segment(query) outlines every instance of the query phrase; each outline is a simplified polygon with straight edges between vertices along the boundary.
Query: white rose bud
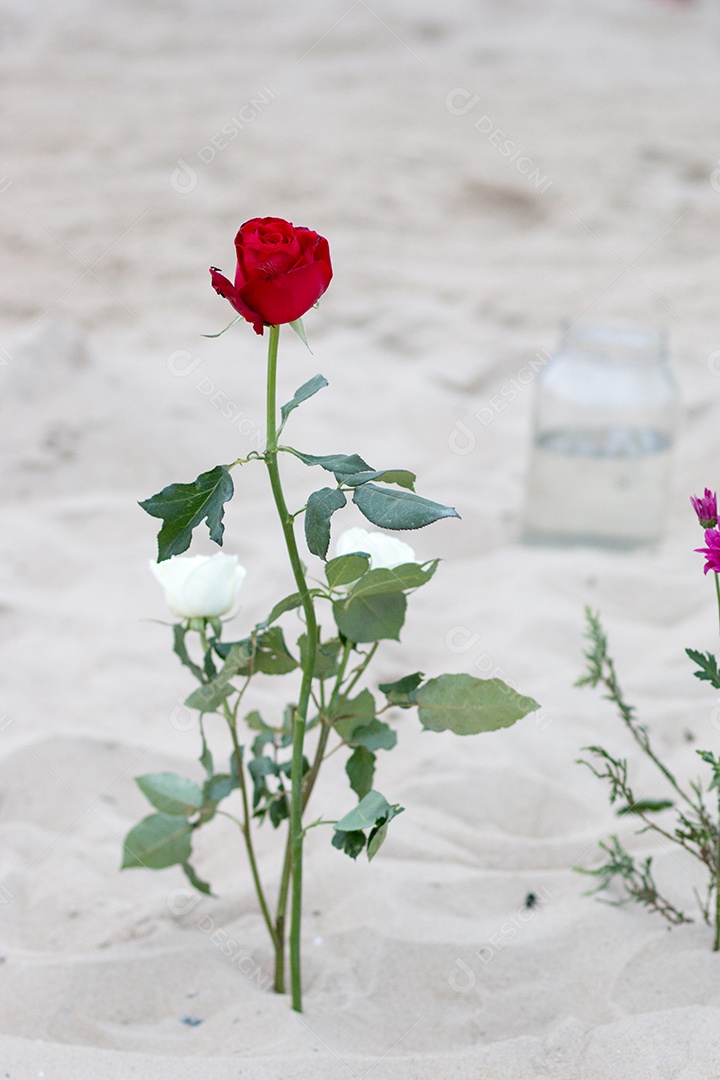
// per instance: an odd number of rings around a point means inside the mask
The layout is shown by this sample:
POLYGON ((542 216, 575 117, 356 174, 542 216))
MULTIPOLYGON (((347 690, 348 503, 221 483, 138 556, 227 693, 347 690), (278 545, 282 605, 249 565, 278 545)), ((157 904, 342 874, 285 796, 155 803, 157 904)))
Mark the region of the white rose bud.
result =
POLYGON ((150 569, 165 591, 165 599, 172 612, 180 618, 214 618, 225 614, 233 607, 238 592, 246 574, 245 568, 239 564, 238 556, 219 553, 212 556, 177 556, 162 562, 150 562, 150 569))
POLYGON ((411 546, 403 541, 378 531, 368 531, 361 528, 352 528, 339 535, 334 549, 337 556, 360 552, 370 554, 370 569, 390 569, 408 563, 417 562, 416 554, 411 546))

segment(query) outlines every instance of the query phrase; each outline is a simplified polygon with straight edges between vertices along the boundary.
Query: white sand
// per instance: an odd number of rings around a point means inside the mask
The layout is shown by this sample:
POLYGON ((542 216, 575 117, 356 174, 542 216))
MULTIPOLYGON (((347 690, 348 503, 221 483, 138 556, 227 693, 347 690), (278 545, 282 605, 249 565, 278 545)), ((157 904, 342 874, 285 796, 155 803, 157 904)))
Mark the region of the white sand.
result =
MULTIPOLYGON (((622 678, 662 751, 684 777, 697 775, 694 745, 718 749, 717 696, 694 680, 682 647, 717 648, 712 588, 703 578, 688 494, 720 483, 720 325, 716 283, 720 137, 717 5, 650 0, 328 3, 134 2, 1 0, 0 149, 0 466, 2 667, 0 793, 0 1075, 14 1080, 296 1078, 544 1080, 703 1080, 720 1076, 720 962, 702 922, 668 932, 657 916, 588 901, 572 864, 593 865, 597 841, 618 826, 601 785, 573 762, 584 745, 601 740, 627 755, 645 785, 654 780, 605 702, 571 687, 581 668, 583 604, 602 609, 622 678), (261 425, 263 345, 247 327, 212 343, 200 337, 232 316, 208 285, 209 264, 232 270, 232 236, 243 219, 264 214, 282 215, 329 237, 337 274, 318 311, 307 316, 313 356, 292 339, 283 344, 283 391, 322 370, 332 385, 295 416, 294 443, 312 452, 360 452, 376 464, 415 469, 423 494, 457 504, 463 517, 415 536, 418 553, 446 558, 434 581, 414 602, 403 646, 387 645, 375 672, 380 680, 415 670, 501 671, 543 704, 542 718, 472 741, 423 734, 408 713, 398 717, 400 748, 382 761, 377 786, 407 807, 375 863, 349 863, 316 831, 307 847, 305 1016, 239 972, 210 937, 221 926, 266 974, 271 960, 236 834, 220 825, 201 840, 197 862, 221 895, 176 918, 167 907, 181 873, 118 872, 121 836, 145 811, 132 776, 169 767, 195 772, 196 736, 177 723, 176 703, 191 687, 169 649, 162 596, 146 569, 156 530, 135 501, 247 450, 261 425), (524 391, 486 426, 474 416, 541 348, 554 346, 561 319, 591 310, 665 325, 684 401, 666 538, 651 551, 630 555, 528 550, 517 545, 532 392, 524 391), (522 175, 474 125, 487 115, 539 170, 534 180, 522 175), (228 423, 209 399, 219 389, 243 411, 244 427, 228 423), (210 138, 238 116, 244 128, 208 163, 210 138), (523 907, 528 890, 543 897, 534 913, 523 907)), ((228 546, 249 569, 238 632, 266 613, 287 578, 260 468, 245 471, 229 516, 228 546)), ((656 854, 657 873, 675 901, 692 907, 693 867, 620 823, 633 851, 656 854)), ((318 815, 351 805, 336 758, 315 799, 318 815)), ((265 873, 276 874, 272 834, 260 850, 265 873)), ((263 691, 265 708, 280 704, 275 684, 263 691)))

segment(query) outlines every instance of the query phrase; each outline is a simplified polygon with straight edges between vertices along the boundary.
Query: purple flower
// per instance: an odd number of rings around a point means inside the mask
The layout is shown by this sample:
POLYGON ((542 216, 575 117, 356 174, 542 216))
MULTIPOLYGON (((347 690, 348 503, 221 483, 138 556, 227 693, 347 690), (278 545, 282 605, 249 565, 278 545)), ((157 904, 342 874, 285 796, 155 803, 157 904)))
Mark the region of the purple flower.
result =
POLYGON ((715 528, 706 530, 704 536, 707 547, 695 550, 705 556, 706 562, 704 569, 705 575, 710 570, 720 574, 720 530, 715 528))
POLYGON ((713 529, 718 523, 717 500, 716 493, 712 492, 707 488, 705 488, 704 497, 691 497, 691 502, 696 513, 700 524, 705 529, 713 529))

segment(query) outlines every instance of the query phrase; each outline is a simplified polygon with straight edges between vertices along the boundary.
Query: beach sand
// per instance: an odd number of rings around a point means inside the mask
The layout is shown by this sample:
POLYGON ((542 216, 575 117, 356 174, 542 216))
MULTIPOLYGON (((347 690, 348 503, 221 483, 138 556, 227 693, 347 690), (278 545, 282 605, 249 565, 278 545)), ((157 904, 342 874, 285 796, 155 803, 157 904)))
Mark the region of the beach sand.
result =
MULTIPOLYGON (((666 794, 605 701, 572 685, 582 670, 584 604, 601 610, 622 684, 662 754, 686 781, 700 774, 695 747, 719 750, 718 694, 694 679, 683 647, 718 650, 713 589, 694 550, 702 539, 687 496, 720 483, 720 325, 716 284, 720 212, 719 15, 715 3, 650 0, 490 0, 276 3, 3 0, 0 4, 0 632, 0 1075, 15 1080, 230 1080, 361 1080, 707 1080, 720 1076, 720 961, 702 921, 674 929, 639 908, 596 904, 573 867, 598 865, 597 842, 616 830, 635 854, 653 855, 658 877, 674 901, 689 910, 704 878, 680 855, 615 816, 603 785, 575 762, 584 746, 599 742, 627 758, 642 791, 666 794), (374 673, 379 682, 418 670, 500 674, 543 706, 513 728, 468 740, 422 732, 413 714, 397 714, 398 750, 380 760, 375 786, 406 808, 374 863, 341 857, 320 828, 308 836, 304 927, 305 1013, 265 989, 272 961, 237 832, 225 821, 198 837, 197 868, 218 894, 180 910, 181 870, 119 872, 122 836, 147 810, 133 776, 168 769, 199 777, 197 729, 181 706, 193 683, 171 652, 163 596, 147 570, 157 531, 136 501, 261 445, 264 345, 246 325, 210 341, 233 314, 209 287, 208 265, 233 270, 233 236, 244 219, 281 215, 329 237, 336 278, 306 322, 313 354, 283 332, 280 383, 284 399, 318 371, 331 385, 293 415, 293 443, 310 453, 360 453, 375 466, 413 469, 420 494, 457 506, 462 517, 412 535, 419 557, 443 557, 435 579, 413 600, 402 643, 383 646, 374 673), (526 548, 519 540, 534 385, 518 376, 557 341, 561 322, 586 314, 642 320, 666 328, 682 401, 665 535, 636 553, 526 548)), ((235 627, 240 636, 292 587, 261 467, 237 475, 225 545, 249 570, 235 627)), ((333 817, 353 804, 340 761, 333 757, 313 799, 312 814, 333 817)), ((259 861, 270 882, 278 881, 277 836, 262 832, 259 861)), ((266 679, 258 700, 269 715, 284 704, 287 688, 266 679)), ((301 496, 316 475, 287 467, 288 489, 301 496)), ((339 525, 363 524, 347 509, 339 525)))

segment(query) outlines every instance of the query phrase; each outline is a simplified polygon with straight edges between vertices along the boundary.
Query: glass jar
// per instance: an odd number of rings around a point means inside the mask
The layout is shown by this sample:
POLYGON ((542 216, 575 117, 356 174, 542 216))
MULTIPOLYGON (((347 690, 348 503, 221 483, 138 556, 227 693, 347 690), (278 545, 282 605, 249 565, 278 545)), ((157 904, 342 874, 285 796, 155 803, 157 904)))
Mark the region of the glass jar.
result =
POLYGON ((673 442, 678 411, 678 387, 667 362, 664 332, 647 326, 582 320, 566 329, 558 349, 541 372, 536 389, 533 440, 524 513, 523 541, 556 545, 589 544, 623 550, 656 541, 662 533, 673 442))

